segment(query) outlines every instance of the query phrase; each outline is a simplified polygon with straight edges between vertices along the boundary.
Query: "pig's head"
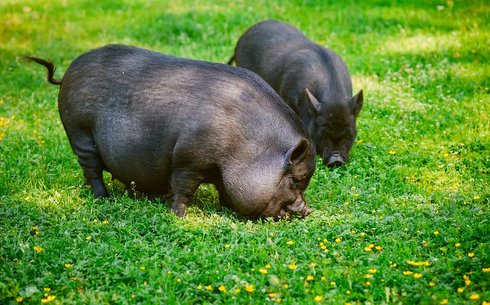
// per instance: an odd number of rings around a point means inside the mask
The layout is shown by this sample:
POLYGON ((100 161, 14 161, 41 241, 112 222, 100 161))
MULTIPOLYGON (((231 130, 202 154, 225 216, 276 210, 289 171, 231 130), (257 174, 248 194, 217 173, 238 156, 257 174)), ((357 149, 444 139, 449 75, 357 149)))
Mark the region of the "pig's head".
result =
POLYGON ((315 151, 313 143, 303 138, 294 146, 290 148, 282 155, 283 161, 282 169, 279 173, 280 177, 275 178, 275 190, 271 199, 264 210, 262 210, 259 216, 264 217, 270 217, 281 218, 289 213, 298 214, 303 217, 310 214, 312 210, 307 204, 304 197, 304 192, 307 187, 315 169, 315 151))
POLYGON ((305 124, 311 136, 315 142, 317 154, 321 156, 324 164, 330 167, 344 165, 348 160, 350 151, 354 143, 357 134, 356 123, 357 117, 363 106, 363 93, 361 89, 354 97, 343 97, 333 98, 327 95, 316 97, 307 89, 304 90, 304 98, 307 105, 307 110, 311 119, 305 124))

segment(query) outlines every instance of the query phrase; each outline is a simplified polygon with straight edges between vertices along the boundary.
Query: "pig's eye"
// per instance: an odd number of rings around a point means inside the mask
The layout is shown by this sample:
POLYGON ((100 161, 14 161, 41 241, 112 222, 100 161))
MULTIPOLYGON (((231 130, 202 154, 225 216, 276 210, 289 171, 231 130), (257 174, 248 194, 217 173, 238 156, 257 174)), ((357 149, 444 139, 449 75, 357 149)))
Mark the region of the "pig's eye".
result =
POLYGON ((291 181, 294 187, 298 187, 300 184, 301 180, 295 177, 291 177, 291 181))

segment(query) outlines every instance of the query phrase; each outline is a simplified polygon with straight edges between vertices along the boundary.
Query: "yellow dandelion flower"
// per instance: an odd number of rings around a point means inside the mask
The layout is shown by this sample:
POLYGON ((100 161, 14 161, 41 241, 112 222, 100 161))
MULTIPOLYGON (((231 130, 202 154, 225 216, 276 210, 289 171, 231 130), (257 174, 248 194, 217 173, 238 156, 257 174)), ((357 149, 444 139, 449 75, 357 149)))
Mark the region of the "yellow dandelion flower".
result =
POLYGON ((352 303, 351 302, 347 302, 343 305, 352 305, 352 303))
POLYGON ((93 223, 97 223, 98 221, 99 220, 95 219, 94 218, 93 223))
POLYGON ((435 234, 433 235, 439 235, 439 231, 437 230, 436 229, 433 233, 435 234))
POLYGON ((246 291, 250 293, 252 293, 254 290, 254 286, 252 285, 246 285, 245 288, 246 291))
POLYGON ((259 271, 261 274, 267 274, 268 270, 264 268, 260 268, 259 271))
POLYGON ((23 301, 23 297, 19 296, 17 297, 16 298, 16 302, 18 303, 22 303, 23 301))
POLYGON ((490 305, 490 302, 484 301, 483 300, 482 305, 490 305))
POLYGON ((144 271, 146 268, 145 266, 140 266, 140 270, 144 271))
POLYGON ((368 247, 366 247, 363 249, 367 252, 372 252, 372 248, 368 247))
POLYGON ((468 255, 468 257, 473 258, 475 255, 475 253, 473 252, 469 252, 468 255))
POLYGON ((181 278, 177 278, 176 280, 179 284, 180 282, 181 284, 182 280, 181 278))
POLYGON ((143 284, 145 286, 147 286, 147 281, 144 281, 143 284))
POLYGON ((197 286, 196 288, 199 290, 202 290, 202 285, 200 284, 198 285, 197 286))
POLYGON ((422 277, 423 275, 420 273, 416 273, 412 275, 414 276, 413 277, 417 279, 422 277))
POLYGON ((403 274, 406 275, 411 275, 414 273, 411 271, 403 271, 403 274))
POLYGON ((102 220, 102 224, 106 225, 109 224, 108 220, 104 220, 103 222, 102 220))
POLYGON ((70 277, 70 280, 75 281, 77 281, 77 277, 70 277))
POLYGON ((88 241, 89 241, 93 238, 91 236, 87 236, 86 239, 88 241))
POLYGON ((297 265, 295 264, 290 264, 289 267, 289 269, 294 270, 298 269, 297 268, 297 265))
POLYGON ((371 284, 371 282, 370 281, 366 281, 365 284, 366 286, 370 286, 371 284))
POLYGON ((294 241, 290 240, 288 241, 287 242, 288 245, 293 245, 294 243, 294 241))
POLYGON ((227 290, 225 286, 224 285, 220 285, 218 289, 220 291, 224 293, 228 291, 227 290))
POLYGON ((458 289, 457 287, 457 292, 460 293, 464 292, 465 287, 464 289, 464 287, 459 287, 458 289))
POLYGON ((393 155, 397 153, 395 152, 397 151, 391 150, 390 149, 389 154, 393 155))
POLYGON ((346 292, 347 295, 350 295, 351 293, 350 289, 349 291, 348 289, 346 292))
POLYGON ((318 296, 320 295, 316 296, 315 296, 314 300, 317 302, 319 302, 323 300, 323 296, 318 296))
POLYGON ((237 294, 241 292, 241 289, 240 288, 237 288, 233 291, 237 294))
POLYGON ((373 274, 377 272, 377 269, 373 268, 372 268, 367 271, 372 274, 373 274))
POLYGON ((473 294, 469 296, 470 300, 476 300, 480 298, 480 295, 478 294, 473 294))
POLYGON ((376 250, 381 251, 383 248, 380 246, 376 246, 375 248, 376 250))
POLYGON ((208 286, 205 286, 205 289, 209 291, 210 291, 214 288, 210 285, 206 285, 208 286))
POLYGON ((322 276, 321 279, 322 281, 326 281, 326 277, 324 276, 322 276))
POLYGON ((271 267, 271 265, 270 264, 266 264, 265 268, 270 269, 271 267))
POLYGON ((284 284, 283 287, 284 289, 288 289, 289 287, 289 285, 288 284, 284 284))
POLYGON ((45 297, 46 298, 41 299, 41 303, 43 303, 43 304, 51 302, 55 300, 56 298, 57 297, 53 295, 49 295, 45 297))
POLYGON ((363 277, 368 279, 373 277, 373 275, 371 274, 370 274, 363 275, 365 276, 363 277))
POLYGON ((490 272, 490 267, 488 268, 482 268, 482 271, 487 273, 490 272))
POLYGON ((310 275, 307 275, 306 280, 309 281, 313 281, 314 279, 314 277, 310 275))
POLYGON ((444 168, 444 166, 445 165, 441 164, 439 165, 438 166, 439 170, 440 169, 444 168))
POLYGON ((461 242, 460 244, 459 242, 455 244, 455 247, 460 247, 461 246, 461 242))
POLYGON ((436 286, 436 283, 432 281, 430 283, 429 281, 429 286, 432 287, 436 286))
POLYGON ((439 304, 441 305, 445 305, 448 304, 449 300, 448 302, 448 299, 444 299, 442 300, 441 300, 439 304))
POLYGON ((477 195, 477 196, 472 197, 474 198, 472 199, 477 200, 481 199, 481 197, 477 195))
POLYGON ((330 283, 331 286, 336 286, 336 282, 332 281, 330 283))
POLYGON ((465 286, 469 286, 471 283, 471 282, 470 278, 466 275, 464 275, 463 278, 464 278, 465 286))
POLYGON ((268 294, 269 298, 273 298, 277 295, 274 293, 270 293, 268 294))
POLYGON ((65 266, 65 268, 69 269, 73 267, 73 265, 69 263, 66 263, 65 266))
POLYGON ((226 249, 230 248, 230 245, 229 244, 225 244, 225 248, 228 248, 226 249))
POLYGON ((355 234, 357 232, 355 230, 351 230, 351 234, 355 234))
POLYGON ((343 240, 339 237, 335 239, 336 244, 337 243, 339 243, 343 240))
POLYGON ((37 246, 37 245, 32 248, 38 253, 43 251, 43 248, 39 246, 37 246))
POLYGON ((277 303, 280 303, 282 300, 282 298, 278 298, 274 301, 277 303))
POLYGON ((361 232, 360 235, 362 237, 363 237, 367 234, 365 232, 361 232))

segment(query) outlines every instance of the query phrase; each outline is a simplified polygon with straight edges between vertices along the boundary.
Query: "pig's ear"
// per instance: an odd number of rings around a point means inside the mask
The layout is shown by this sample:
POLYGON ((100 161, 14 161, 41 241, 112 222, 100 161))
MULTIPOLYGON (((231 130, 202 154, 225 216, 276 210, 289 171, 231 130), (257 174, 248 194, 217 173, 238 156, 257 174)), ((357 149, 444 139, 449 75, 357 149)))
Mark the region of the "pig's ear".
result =
POLYGON ((352 99, 352 114, 356 117, 360 112, 363 106, 363 93, 362 88, 352 99))
POLYGON ((310 91, 309 91, 306 87, 304 91, 306 98, 307 102, 309 105, 314 111, 315 112, 320 112, 321 108, 321 104, 320 103, 310 91))
POLYGON ((303 160, 307 154, 309 147, 309 143, 307 139, 302 138, 297 144, 296 146, 292 147, 286 152, 285 161, 286 168, 303 160))

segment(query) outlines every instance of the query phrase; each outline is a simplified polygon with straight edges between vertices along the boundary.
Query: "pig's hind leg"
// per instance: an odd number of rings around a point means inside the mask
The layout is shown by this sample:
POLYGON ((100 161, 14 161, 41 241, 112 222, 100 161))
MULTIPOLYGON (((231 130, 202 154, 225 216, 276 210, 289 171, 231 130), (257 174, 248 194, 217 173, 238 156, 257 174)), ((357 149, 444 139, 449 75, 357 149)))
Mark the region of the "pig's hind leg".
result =
POLYGON ((178 170, 172 172, 171 179, 171 184, 173 199, 172 209, 175 214, 180 217, 184 217, 186 212, 187 204, 190 199, 201 183, 203 179, 200 174, 193 172, 185 170, 178 170))
POLYGON ((78 161, 83 171, 85 179, 85 183, 90 185, 93 193, 96 198, 107 197, 108 193, 103 181, 102 173, 105 166, 100 154, 97 146, 90 131, 78 129, 71 129, 67 128, 67 132, 73 150, 78 157, 78 161))

